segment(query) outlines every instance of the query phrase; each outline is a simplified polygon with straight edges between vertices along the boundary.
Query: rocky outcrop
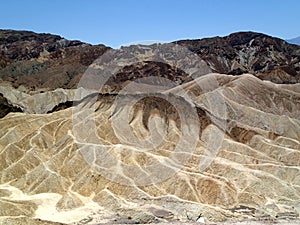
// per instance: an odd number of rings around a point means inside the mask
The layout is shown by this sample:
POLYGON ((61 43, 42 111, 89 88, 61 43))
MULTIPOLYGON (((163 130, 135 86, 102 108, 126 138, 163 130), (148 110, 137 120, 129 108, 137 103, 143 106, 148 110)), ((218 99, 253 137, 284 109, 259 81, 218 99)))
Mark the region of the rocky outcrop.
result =
POLYGON ((11 103, 11 107, 16 107, 14 108, 20 110, 11 112, 19 112, 21 111, 27 113, 40 114, 44 114, 48 112, 56 111, 63 108, 68 108, 70 107, 78 101, 80 101, 87 96, 91 94, 91 93, 81 88, 77 89, 64 89, 60 88, 53 91, 48 91, 41 93, 32 94, 30 95, 20 90, 7 85, 0 85, 0 91, 1 95, 11 103), (77 94, 77 96, 74 95, 77 94))
POLYGON ((8 102, 8 101, 0 92, 0 118, 4 117, 6 115, 11 112, 21 112, 23 111, 19 108, 15 106, 14 106, 8 102))

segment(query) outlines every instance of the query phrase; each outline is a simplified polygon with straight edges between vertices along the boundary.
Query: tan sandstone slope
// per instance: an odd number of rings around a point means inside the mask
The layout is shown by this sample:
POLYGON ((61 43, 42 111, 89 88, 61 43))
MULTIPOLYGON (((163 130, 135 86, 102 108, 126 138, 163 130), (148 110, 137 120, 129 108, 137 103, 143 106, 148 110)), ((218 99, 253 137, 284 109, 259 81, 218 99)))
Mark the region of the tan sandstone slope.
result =
MULTIPOLYGON (((110 93, 99 96, 84 94, 72 107, 58 108, 49 114, 11 113, 0 120, 0 224, 21 224, 20 218, 30 224, 47 224, 41 221, 81 224, 114 223, 142 223, 176 221, 188 222, 197 221, 206 221, 245 220, 249 219, 270 220, 293 218, 299 218, 300 206, 300 90, 297 84, 282 85, 260 80, 252 75, 247 74, 239 76, 216 74, 209 74, 151 96, 149 91, 115 95, 110 93), (180 93, 189 93, 188 102, 180 93), (214 104, 220 104, 217 108, 214 104)), ((37 110, 44 101, 35 100, 37 110)), ((53 95, 45 92, 45 96, 53 95)))

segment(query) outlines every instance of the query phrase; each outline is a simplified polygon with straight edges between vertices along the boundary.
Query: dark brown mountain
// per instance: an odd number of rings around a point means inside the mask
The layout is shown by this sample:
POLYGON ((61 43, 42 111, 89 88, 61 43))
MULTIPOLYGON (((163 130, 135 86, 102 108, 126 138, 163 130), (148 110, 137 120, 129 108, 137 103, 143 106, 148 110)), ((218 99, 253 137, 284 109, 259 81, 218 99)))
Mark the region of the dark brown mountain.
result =
POLYGON ((27 31, 0 30, 0 78, 10 82, 16 87, 22 85, 29 87, 33 89, 38 88, 43 88, 54 89, 59 87, 64 88, 71 88, 75 86, 80 76, 93 61, 105 52, 109 48, 103 45, 92 45, 78 41, 73 41, 67 40, 57 35, 47 34, 39 34, 27 31))
POLYGON ((300 46, 290 44, 283 40, 260 33, 248 32, 237 32, 224 37, 219 37, 207 38, 196 40, 184 40, 175 42, 188 48, 192 51, 200 55, 202 59, 206 61, 210 68, 215 72, 227 74, 238 75, 245 73, 251 73, 264 80, 269 80, 276 83, 296 83, 300 82, 300 46))
MULTIPOLYGON (((239 75, 249 73, 263 80, 269 80, 275 83, 281 83, 291 84, 300 82, 300 46, 290 44, 283 40, 260 33, 248 32, 238 32, 225 37, 219 37, 207 38, 196 40, 183 40, 174 42, 174 44, 178 44, 199 55, 213 72, 232 75, 239 75)), ((109 81, 110 85, 120 84, 129 80, 134 80, 145 77, 154 76, 163 77, 175 81, 178 85, 190 81, 189 76, 179 69, 161 62, 146 61, 130 65, 125 66, 113 77, 109 81)), ((122 49, 128 53, 136 51, 136 46, 130 46, 122 49)))
MULTIPOLYGON (((67 40, 57 35, 47 34, 39 34, 27 31, 0 30, 0 79, 10 82, 15 87, 23 85, 32 90, 43 88, 47 89, 66 88, 75 88, 81 76, 90 64, 110 48, 103 45, 92 45, 78 41, 73 41, 67 40)), ((253 74, 259 78, 265 80, 269 80, 276 83, 300 83, 300 46, 290 44, 281 39, 272 37, 264 34, 251 32, 238 32, 225 37, 219 37, 207 38, 196 40, 184 40, 173 42, 185 47, 199 55, 207 64, 213 72, 235 75, 239 75, 245 73, 253 74)), ((175 69, 162 63, 152 62, 142 62, 135 65, 125 66, 114 79, 116 83, 131 80, 145 76, 163 76, 180 83, 187 81, 182 74, 175 69)))

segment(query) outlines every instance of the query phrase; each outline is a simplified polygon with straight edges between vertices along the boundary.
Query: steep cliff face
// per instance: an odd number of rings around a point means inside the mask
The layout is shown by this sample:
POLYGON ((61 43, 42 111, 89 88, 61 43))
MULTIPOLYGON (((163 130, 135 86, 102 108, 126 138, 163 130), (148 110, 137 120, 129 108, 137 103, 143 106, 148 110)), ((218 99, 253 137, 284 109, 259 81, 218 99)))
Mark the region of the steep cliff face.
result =
POLYGON ((247 32, 238 32, 225 37, 206 38, 198 40, 184 40, 175 42, 188 48, 192 51, 200 55, 202 59, 206 61, 213 71, 220 73, 236 75, 246 73, 250 73, 264 80, 269 80, 276 83, 296 83, 300 81, 300 46, 293 45, 288 43, 283 40, 259 33, 247 32))

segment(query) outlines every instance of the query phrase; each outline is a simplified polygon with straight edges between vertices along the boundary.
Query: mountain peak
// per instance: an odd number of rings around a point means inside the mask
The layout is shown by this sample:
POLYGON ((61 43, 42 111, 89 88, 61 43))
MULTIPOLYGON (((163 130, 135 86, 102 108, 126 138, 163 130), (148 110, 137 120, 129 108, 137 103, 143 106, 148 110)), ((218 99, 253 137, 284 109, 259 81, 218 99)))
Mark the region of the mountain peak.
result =
POLYGON ((250 73, 260 78, 260 79, 269 80, 276 83, 295 83, 300 82, 300 68, 299 64, 300 60, 300 47, 292 45, 281 39, 260 33, 250 32, 237 32, 224 37, 218 37, 206 38, 195 40, 185 40, 174 42, 186 47, 193 52, 199 55, 211 67, 214 72, 229 74, 234 75, 239 75, 243 73, 250 73))

